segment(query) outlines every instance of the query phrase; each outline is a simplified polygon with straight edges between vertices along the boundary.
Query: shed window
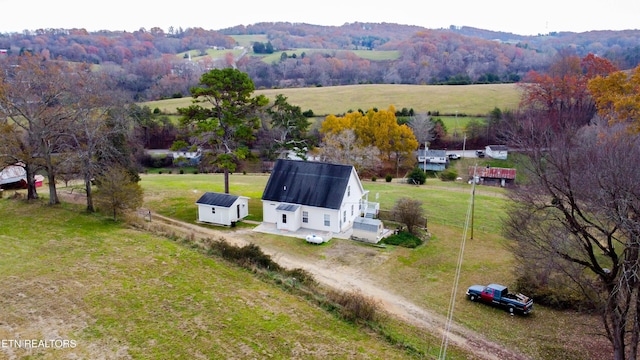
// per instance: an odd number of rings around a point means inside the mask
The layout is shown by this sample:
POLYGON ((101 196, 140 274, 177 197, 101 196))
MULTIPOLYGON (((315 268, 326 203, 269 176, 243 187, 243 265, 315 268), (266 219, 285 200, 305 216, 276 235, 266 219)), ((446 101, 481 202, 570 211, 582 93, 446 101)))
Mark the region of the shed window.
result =
POLYGON ((328 214, 324 214, 324 225, 326 226, 330 226, 330 215, 328 214))
POLYGON ((308 223, 308 213, 307 211, 303 211, 302 214, 302 222, 304 223, 308 223))
POLYGON ((214 207, 212 207, 211 210, 214 215, 216 212, 214 207))
POLYGON ((282 223, 285 224, 287 223, 287 218, 286 214, 282 214, 282 223))

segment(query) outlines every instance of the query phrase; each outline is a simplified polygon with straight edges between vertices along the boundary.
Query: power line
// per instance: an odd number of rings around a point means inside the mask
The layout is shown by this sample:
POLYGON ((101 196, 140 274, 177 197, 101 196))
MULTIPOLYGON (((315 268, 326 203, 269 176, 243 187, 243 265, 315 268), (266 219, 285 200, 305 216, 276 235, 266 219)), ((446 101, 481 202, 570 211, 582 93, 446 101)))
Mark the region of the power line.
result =
MULTIPOLYGON (((475 166, 470 200, 466 216, 466 220, 459 252, 457 262, 456 272, 449 305, 447 318, 444 331, 439 354, 438 359, 443 360, 446 358, 446 353, 448 345, 449 337, 453 316, 455 302, 460 276, 463 259, 464 250, 466 242, 467 234, 470 224, 473 226, 473 217, 476 177, 475 166)), ((473 235, 473 229, 471 229, 472 233, 473 235)))

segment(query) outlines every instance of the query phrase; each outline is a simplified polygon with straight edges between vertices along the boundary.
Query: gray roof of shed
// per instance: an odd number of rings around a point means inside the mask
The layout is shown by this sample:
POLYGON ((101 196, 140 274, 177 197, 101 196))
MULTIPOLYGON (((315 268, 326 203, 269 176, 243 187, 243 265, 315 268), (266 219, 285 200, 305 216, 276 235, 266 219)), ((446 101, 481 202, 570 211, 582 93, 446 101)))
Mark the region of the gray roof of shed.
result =
POLYGON ((196 204, 201 204, 214 206, 227 207, 231 207, 235 201, 239 198, 239 196, 222 193, 206 192, 197 200, 196 204))
POLYGON ((378 219, 374 219, 362 217, 358 217, 354 220, 353 227, 354 229, 367 230, 365 231, 377 232, 378 229, 381 223, 382 222, 378 219))
POLYGON ((262 200, 273 201, 332 209, 339 209, 347 187, 353 168, 349 165, 334 164, 315 162, 279 159, 276 162, 263 194, 262 200))

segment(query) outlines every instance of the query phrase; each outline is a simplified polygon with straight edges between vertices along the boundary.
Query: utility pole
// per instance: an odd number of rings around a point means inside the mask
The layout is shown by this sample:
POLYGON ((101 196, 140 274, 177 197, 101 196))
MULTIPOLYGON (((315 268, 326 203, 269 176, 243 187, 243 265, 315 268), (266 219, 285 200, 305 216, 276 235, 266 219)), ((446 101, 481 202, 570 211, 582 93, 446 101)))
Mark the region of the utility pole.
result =
POLYGON ((470 239, 473 240, 474 232, 474 219, 475 199, 475 192, 476 178, 477 162, 474 167, 472 187, 471 211, 470 228, 470 239))

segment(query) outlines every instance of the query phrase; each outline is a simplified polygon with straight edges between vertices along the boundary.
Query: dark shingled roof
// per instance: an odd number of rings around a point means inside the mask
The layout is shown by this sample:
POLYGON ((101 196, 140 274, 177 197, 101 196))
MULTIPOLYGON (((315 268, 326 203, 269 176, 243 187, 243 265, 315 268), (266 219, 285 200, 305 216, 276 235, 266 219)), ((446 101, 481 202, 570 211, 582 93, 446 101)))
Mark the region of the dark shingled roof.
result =
POLYGON ((214 206, 227 207, 231 207, 236 200, 237 200, 239 196, 235 195, 226 194, 222 193, 206 192, 197 200, 196 204, 202 204, 214 206))
POLYGON ((263 194, 262 200, 279 202, 334 209, 339 209, 352 171, 352 166, 346 165, 332 164, 315 162, 279 159, 276 162, 263 194))

